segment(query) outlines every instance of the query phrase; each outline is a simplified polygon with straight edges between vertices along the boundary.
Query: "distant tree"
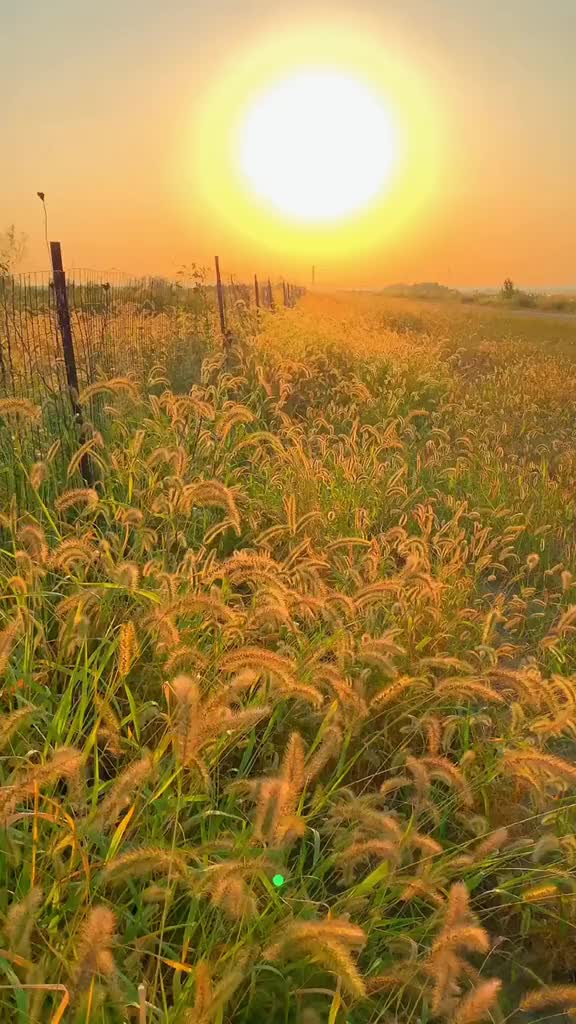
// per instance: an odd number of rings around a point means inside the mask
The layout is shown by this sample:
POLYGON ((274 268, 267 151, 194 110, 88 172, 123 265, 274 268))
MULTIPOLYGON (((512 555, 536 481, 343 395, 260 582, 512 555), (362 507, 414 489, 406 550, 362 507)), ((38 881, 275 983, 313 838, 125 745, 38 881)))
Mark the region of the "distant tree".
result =
POLYGON ((516 290, 512 280, 510 278, 506 278, 504 282, 501 290, 501 294, 504 299, 510 299, 514 297, 516 290))
POLYGON ((399 297, 421 299, 439 300, 460 298, 460 293, 455 289, 450 288, 437 282, 419 282, 412 284, 395 284, 388 286, 382 290, 382 294, 394 297, 399 297))
POLYGON ((0 276, 7 276, 14 272, 16 267, 24 257, 27 239, 23 233, 17 233, 13 223, 4 232, 0 234, 0 276))

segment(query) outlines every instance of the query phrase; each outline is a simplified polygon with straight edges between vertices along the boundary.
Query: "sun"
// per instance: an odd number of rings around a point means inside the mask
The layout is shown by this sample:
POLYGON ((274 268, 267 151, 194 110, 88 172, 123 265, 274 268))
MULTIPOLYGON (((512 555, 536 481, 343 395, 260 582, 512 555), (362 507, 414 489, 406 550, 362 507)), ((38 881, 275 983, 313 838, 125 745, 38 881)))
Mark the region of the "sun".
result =
POLYGON ((263 270, 314 265, 337 268, 371 266, 376 274, 377 261, 426 243, 432 223, 442 216, 453 167, 451 140, 445 123, 443 93, 426 53, 409 50, 391 31, 381 35, 370 20, 360 24, 357 14, 353 19, 289 19, 265 30, 213 68, 205 89, 190 94, 190 119, 177 129, 167 185, 174 197, 177 216, 190 227, 195 245, 235 254, 233 258, 263 270))
POLYGON ((283 78, 257 97, 240 120, 237 143, 239 169, 248 186, 258 200, 290 219, 307 223, 321 223, 344 220, 362 210, 384 192, 393 175, 397 155, 398 143, 393 118, 381 97, 359 78, 339 71, 310 69, 298 71, 283 78))

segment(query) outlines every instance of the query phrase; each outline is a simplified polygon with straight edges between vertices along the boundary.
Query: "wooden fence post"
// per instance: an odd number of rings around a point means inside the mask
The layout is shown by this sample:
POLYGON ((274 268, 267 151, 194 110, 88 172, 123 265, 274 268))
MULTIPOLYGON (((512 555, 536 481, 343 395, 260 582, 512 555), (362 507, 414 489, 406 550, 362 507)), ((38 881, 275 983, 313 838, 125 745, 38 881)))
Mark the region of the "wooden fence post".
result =
POLYGON ((260 308, 260 292, 258 279, 255 273, 254 278, 255 305, 258 311, 260 308))
MULTIPOLYGON (((65 272, 63 266, 61 244, 57 241, 51 241, 50 248, 54 289, 58 322, 62 345, 69 394, 75 422, 78 428, 81 442, 85 440, 83 433, 83 420, 82 409, 79 402, 79 388, 76 362, 67 293, 65 272)), ((94 482, 94 477, 91 463, 88 455, 84 454, 80 463, 80 469, 86 486, 92 486, 94 482)))
POLYGON ((225 344, 228 344, 225 315, 223 290, 218 256, 216 256, 215 261, 218 303, 221 333, 225 344))
POLYGON ((271 311, 274 311, 275 305, 272 286, 270 278, 268 278, 268 287, 269 307, 271 311))

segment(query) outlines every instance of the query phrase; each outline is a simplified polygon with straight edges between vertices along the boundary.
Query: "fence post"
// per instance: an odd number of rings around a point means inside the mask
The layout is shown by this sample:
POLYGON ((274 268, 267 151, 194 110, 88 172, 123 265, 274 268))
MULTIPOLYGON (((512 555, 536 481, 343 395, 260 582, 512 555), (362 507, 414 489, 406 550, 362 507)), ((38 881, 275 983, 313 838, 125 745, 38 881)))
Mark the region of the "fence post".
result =
POLYGON ((256 307, 259 311, 260 307, 260 295, 259 284, 258 279, 256 273, 254 276, 254 281, 255 303, 256 307))
POLYGON ((225 344, 228 344, 225 315, 223 290, 218 256, 216 256, 215 261, 218 303, 221 333, 225 344))
MULTIPOLYGON (((75 422, 78 428, 81 442, 85 440, 83 436, 83 418, 82 411, 79 401, 79 388, 76 363, 66 285, 66 278, 64 269, 60 242, 53 240, 50 244, 50 250, 57 315, 63 351, 69 394, 75 422)), ((84 454, 80 463, 81 474, 86 485, 91 487, 94 482, 94 477, 91 463, 88 455, 84 454)))
POLYGON ((269 306, 270 310, 274 312, 275 305, 272 286, 270 278, 268 278, 268 286, 269 306))
MULTIPOLYGON (((4 312, 6 323, 6 336, 8 347, 10 343, 9 338, 8 302, 7 295, 7 280, 5 275, 0 272, 0 307, 4 312)), ((0 371, 2 378, 3 390, 7 393, 7 377, 3 351, 4 347, 3 338, 0 342, 0 371)), ((8 352, 9 355, 9 347, 8 352)))
POLYGON ((288 289, 285 281, 283 279, 282 283, 283 291, 283 299, 284 307, 287 307, 289 303, 288 302, 288 289))

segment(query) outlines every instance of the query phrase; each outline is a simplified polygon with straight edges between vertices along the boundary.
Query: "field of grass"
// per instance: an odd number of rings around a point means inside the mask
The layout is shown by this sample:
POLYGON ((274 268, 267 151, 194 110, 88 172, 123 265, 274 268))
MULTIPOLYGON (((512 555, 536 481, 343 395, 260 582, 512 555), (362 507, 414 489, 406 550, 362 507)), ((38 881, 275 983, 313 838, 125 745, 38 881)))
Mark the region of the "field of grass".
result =
POLYGON ((168 378, 156 367, 147 381, 125 376, 88 388, 81 397, 86 417, 100 428, 64 466, 42 417, 27 401, 0 402, 0 443, 14 483, 0 497, 0 1020, 14 1022, 169 1022, 173 1024, 422 1024, 534 1019, 576 1006, 576 802, 576 494, 576 325, 482 311, 356 296, 306 297, 297 309, 264 315, 257 336, 240 335, 227 355, 208 326, 195 383, 181 390, 173 358, 168 378), (89 452, 97 481, 87 489, 79 472, 81 452, 89 452), (36 451, 25 442, 33 420, 36 451))

